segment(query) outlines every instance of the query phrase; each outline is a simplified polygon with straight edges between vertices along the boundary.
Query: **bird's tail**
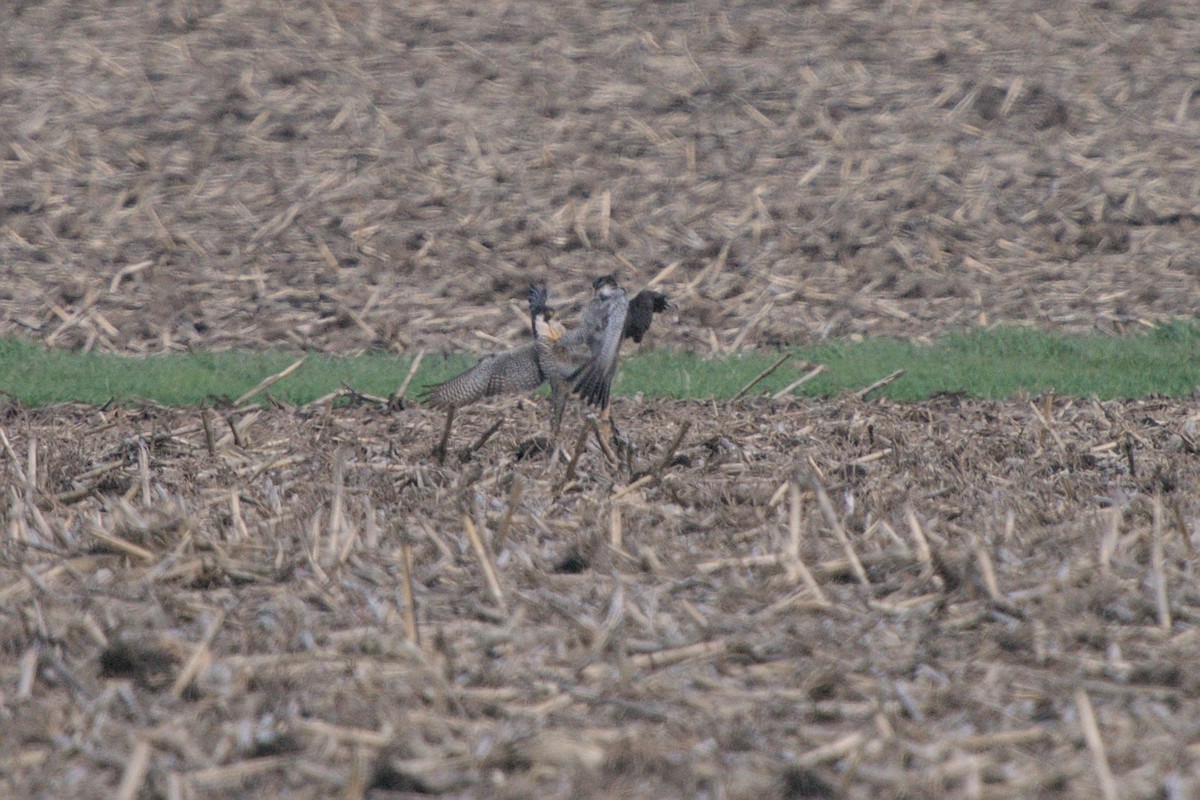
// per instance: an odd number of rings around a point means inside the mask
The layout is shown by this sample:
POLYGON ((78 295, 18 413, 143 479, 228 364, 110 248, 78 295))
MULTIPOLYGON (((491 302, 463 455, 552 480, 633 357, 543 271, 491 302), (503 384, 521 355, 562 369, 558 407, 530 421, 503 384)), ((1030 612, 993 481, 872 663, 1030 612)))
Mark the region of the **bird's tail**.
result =
POLYGON ((531 314, 536 314, 543 310, 549 310, 548 301, 548 288, 543 284, 537 285, 531 284, 526 291, 526 297, 528 301, 531 314))
POLYGON ((593 359, 573 373, 569 378, 573 383, 573 391, 581 397, 585 402, 603 409, 609 405, 611 384, 613 373, 611 369, 606 369, 599 359, 593 359))

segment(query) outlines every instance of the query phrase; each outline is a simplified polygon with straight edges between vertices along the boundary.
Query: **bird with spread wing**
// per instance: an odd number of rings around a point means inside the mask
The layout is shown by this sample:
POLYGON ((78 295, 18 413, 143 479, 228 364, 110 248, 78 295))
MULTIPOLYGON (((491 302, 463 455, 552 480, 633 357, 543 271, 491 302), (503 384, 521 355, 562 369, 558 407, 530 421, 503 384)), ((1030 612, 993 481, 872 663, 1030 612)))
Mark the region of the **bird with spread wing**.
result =
POLYGON ((655 313, 668 308, 666 294, 644 290, 630 302, 611 274, 593 281, 593 296, 581 312, 579 326, 568 330, 558 319, 557 311, 549 305, 549 293, 545 286, 530 286, 526 292, 534 341, 503 352, 487 355, 464 373, 428 389, 425 398, 433 407, 446 409, 447 415, 443 437, 436 451, 440 461, 444 459, 454 415, 457 409, 485 398, 533 391, 548 381, 551 387, 551 441, 556 448, 566 402, 573 390, 588 402, 601 407, 601 419, 607 423, 610 388, 620 343, 625 338, 641 341, 655 313))
MULTIPOLYGON (((536 340, 512 349, 484 356, 473 366, 457 376, 427 389, 424 399, 433 407, 445 409, 447 413, 442 439, 436 450, 440 462, 444 460, 452 424, 457 409, 486 398, 534 391, 548 380, 548 373, 557 375, 562 369, 554 369, 552 352, 555 345, 565 333, 565 329, 556 318, 556 312, 546 304, 546 292, 536 293, 533 286, 528 292, 530 323, 536 340)), ((564 375, 560 392, 564 397, 567 393, 564 375)), ((561 410, 553 425, 555 436, 561 410)))
MULTIPOLYGON (((666 311, 670 306, 667 294, 645 288, 630 300, 625 290, 618 285, 615 275, 606 275, 596 279, 593 284, 595 292, 593 302, 585 311, 585 318, 591 312, 593 316, 592 325, 587 328, 587 332, 592 358, 580 367, 572 377, 572 390, 586 402, 599 408, 602 423, 611 427, 610 411, 611 387, 618 363, 621 344, 628 338, 640 343, 651 325, 654 314, 666 311)), ((567 336, 583 331, 584 325, 567 336)))

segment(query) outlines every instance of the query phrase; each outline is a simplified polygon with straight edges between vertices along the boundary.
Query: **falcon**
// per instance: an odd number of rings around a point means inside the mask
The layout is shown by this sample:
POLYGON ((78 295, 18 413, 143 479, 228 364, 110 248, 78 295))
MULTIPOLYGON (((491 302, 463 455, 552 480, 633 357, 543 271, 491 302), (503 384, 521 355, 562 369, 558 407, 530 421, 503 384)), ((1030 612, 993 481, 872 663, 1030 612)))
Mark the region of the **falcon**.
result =
POLYGON ((612 380, 618 363, 620 346, 626 338, 640 343, 651 325, 654 315, 667 310, 670 306, 667 294, 649 289, 642 290, 630 301, 624 289, 619 286, 614 275, 606 275, 596 279, 593 284, 595 295, 584 316, 592 315, 590 327, 582 325, 568 336, 587 329, 592 358, 571 376, 572 390, 586 402, 599 408, 602 421, 608 422, 612 380))
POLYGON ((607 424, 610 389, 620 343, 625 337, 641 343, 654 315, 670 307, 665 294, 644 289, 630 302, 612 274, 594 280, 592 297, 581 313, 579 326, 568 330, 558 319, 557 311, 549 305, 549 294, 545 285, 530 286, 526 293, 534 341, 518 347, 486 356, 465 372, 428 390, 424 399, 433 407, 446 409, 447 415, 442 440, 435 452, 443 462, 456 409, 485 398, 533 391, 549 381, 551 389, 551 445, 556 449, 565 405, 572 391, 601 409, 601 421, 607 424))

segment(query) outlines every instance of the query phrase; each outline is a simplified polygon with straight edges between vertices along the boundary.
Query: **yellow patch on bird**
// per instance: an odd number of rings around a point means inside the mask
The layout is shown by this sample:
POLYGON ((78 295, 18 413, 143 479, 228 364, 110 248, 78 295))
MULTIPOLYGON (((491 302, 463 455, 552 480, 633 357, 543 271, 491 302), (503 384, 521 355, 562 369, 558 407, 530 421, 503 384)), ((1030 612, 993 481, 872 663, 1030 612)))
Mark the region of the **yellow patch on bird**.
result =
POLYGON ((538 317, 535 321, 538 338, 543 338, 547 339, 552 343, 556 343, 565 333, 565 327, 551 315, 550 318, 538 317))

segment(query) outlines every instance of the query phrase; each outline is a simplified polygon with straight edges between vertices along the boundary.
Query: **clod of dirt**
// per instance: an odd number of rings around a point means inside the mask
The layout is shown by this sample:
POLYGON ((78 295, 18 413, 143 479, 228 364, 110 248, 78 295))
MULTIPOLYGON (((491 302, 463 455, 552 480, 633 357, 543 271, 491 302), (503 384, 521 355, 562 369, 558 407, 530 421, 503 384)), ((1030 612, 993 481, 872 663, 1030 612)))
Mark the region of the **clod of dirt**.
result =
POLYGON ((100 674, 107 678, 122 678, 131 679, 143 687, 150 689, 160 689, 170 683, 178 662, 174 654, 168 650, 148 644, 116 640, 99 655, 100 674))

